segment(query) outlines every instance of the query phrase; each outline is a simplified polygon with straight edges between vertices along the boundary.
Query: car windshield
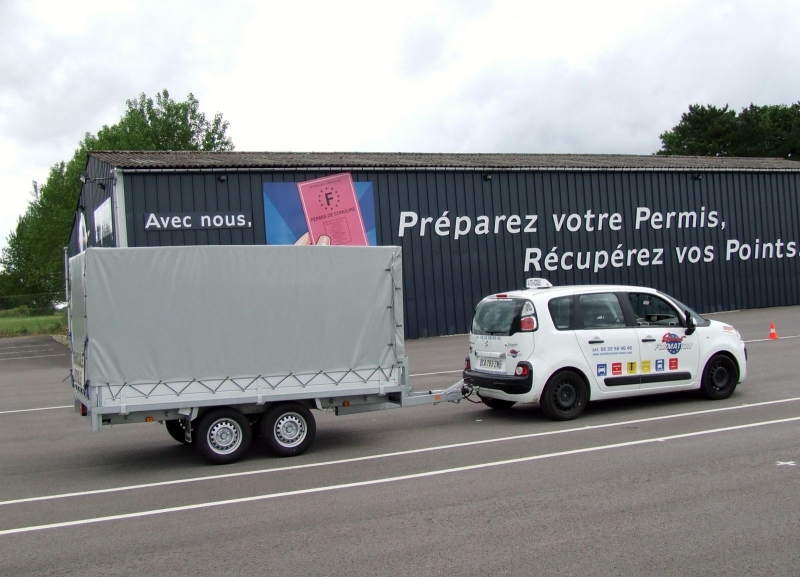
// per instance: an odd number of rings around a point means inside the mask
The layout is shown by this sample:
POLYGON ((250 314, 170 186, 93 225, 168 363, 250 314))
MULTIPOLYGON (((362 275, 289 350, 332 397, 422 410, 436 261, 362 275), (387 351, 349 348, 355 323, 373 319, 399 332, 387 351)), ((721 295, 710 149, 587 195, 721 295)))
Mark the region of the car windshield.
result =
MULTIPOLYGON (((670 299, 679 307, 681 311, 688 311, 692 315, 694 319, 696 324, 707 323, 711 321, 703 317, 685 304, 678 300, 673 297, 669 296, 670 299)), ((664 294, 663 292, 659 294, 664 294)))
POLYGON ((474 315, 471 332, 476 335, 496 335, 507 336, 511 334, 512 326, 516 316, 523 303, 523 300, 505 299, 500 300, 493 300, 480 302, 474 315))

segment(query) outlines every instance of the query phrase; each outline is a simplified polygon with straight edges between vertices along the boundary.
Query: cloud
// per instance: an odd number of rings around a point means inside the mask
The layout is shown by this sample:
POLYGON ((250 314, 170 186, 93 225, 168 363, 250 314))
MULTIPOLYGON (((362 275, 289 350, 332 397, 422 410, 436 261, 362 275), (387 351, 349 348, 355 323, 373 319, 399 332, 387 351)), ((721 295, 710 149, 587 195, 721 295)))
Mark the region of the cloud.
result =
POLYGON ((675 125, 689 104, 788 104, 798 100, 800 77, 795 59, 800 8, 794 1, 766 0, 762 2, 678 0, 669 3, 564 1, 556 3, 512 1, 410 1, 400 4, 345 0, 338 2, 89 2, 84 4, 0 1, 0 174, 5 186, 0 190, 2 243, 28 198, 31 179, 44 180, 50 165, 70 158, 83 133, 119 119, 126 99, 167 88, 176 100, 193 91, 206 115, 221 111, 230 123, 229 133, 238 150, 484 152, 652 153, 660 147, 659 134, 675 125))
POLYGON ((124 111, 126 100, 145 92, 150 96, 166 87, 175 99, 183 99, 198 84, 197 79, 208 65, 222 66, 227 57, 227 47, 217 47, 220 30, 237 26, 245 14, 232 14, 224 6, 209 2, 164 5, 155 2, 105 3, 0 2, 0 77, 4 79, 0 87, 0 150, 7 152, 0 160, 0 173, 4 184, 0 192, 0 247, 4 246, 7 235, 15 226, 29 199, 30 181, 44 181, 52 164, 69 160, 86 132, 96 133, 102 125, 117 122, 124 111))
MULTIPOLYGON (((787 73, 797 69, 790 46, 800 23, 797 10, 786 5, 767 10, 761 5, 725 7, 699 4, 688 10, 663 13, 659 19, 632 19, 624 33, 597 41, 599 23, 593 35, 569 35, 574 45, 568 50, 559 30, 549 34, 560 46, 544 58, 531 46, 508 41, 502 52, 511 56, 503 60, 488 41, 478 51, 485 56, 471 60, 472 67, 451 63, 419 85, 419 90, 438 97, 436 104, 421 110, 421 116, 403 131, 401 148, 479 152, 651 153, 660 148, 659 134, 675 125, 690 103, 730 104, 738 109, 752 102, 764 104, 790 103, 797 99, 800 77, 787 73)), ((517 28, 539 21, 528 14, 528 21, 517 28)), ((586 34, 591 31, 579 22, 575 25, 586 34)), ((496 13, 485 26, 499 17, 496 13)))

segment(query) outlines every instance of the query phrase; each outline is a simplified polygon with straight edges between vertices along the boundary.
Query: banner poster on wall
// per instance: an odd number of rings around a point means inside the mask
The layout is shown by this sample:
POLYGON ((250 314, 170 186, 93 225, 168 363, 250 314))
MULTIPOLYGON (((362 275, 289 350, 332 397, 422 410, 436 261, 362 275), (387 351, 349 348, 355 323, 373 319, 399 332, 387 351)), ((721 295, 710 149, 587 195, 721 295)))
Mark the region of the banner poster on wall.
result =
POLYGON ((86 220, 83 212, 80 212, 79 218, 78 229, 78 236, 77 240, 78 244, 78 253, 82 252, 88 247, 89 235, 86 224, 86 220))
POLYGON ((94 212, 94 238, 95 246, 104 247, 114 247, 113 232, 113 223, 111 203, 111 199, 107 198, 94 212))
POLYGON ((306 181, 298 182, 271 182, 263 184, 266 237, 266 244, 373 246, 377 244, 376 239, 374 201, 374 190, 371 182, 354 182, 349 172, 306 181))

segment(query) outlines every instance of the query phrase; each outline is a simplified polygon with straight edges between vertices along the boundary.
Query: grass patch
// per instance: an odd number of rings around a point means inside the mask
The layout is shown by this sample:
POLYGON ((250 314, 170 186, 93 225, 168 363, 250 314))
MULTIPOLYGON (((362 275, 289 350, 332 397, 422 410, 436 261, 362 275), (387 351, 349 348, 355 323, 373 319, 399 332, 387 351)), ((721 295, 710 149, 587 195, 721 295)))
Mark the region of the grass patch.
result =
POLYGON ((66 315, 62 313, 57 314, 34 316, 4 317, 0 317, 0 338, 25 336, 30 335, 55 334, 66 334, 67 328, 66 315))

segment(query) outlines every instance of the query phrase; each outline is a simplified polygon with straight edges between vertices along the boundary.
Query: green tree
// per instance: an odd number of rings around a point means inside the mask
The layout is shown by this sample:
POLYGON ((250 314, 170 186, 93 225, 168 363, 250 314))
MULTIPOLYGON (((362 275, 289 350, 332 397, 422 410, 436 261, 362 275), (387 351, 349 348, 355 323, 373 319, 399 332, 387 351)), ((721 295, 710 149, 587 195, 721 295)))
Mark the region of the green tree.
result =
POLYGON ((218 112, 210 122, 200 110, 198 100, 190 93, 184 102, 174 102, 166 89, 156 95, 155 100, 142 93, 139 97, 126 101, 126 110, 119 122, 111 126, 104 125, 96 135, 86 132, 71 160, 53 165, 44 184, 33 183, 32 198, 24 215, 20 217, 15 231, 10 234, 0 257, 0 307, 6 308, 20 304, 42 308, 60 299, 63 294, 63 248, 69 240, 81 187, 79 176, 86 166, 88 151, 99 150, 170 150, 225 151, 234 149, 231 139, 226 134, 229 124, 218 112))
POLYGON ((710 105, 691 105, 688 112, 683 114, 678 125, 660 135, 663 147, 655 154, 711 156, 754 157, 775 157, 800 160, 800 101, 790 106, 781 105, 758 106, 751 104, 738 114, 727 106, 720 108, 710 105))
POLYGON ((174 102, 166 89, 156 95, 155 101, 142 93, 139 97, 126 101, 126 112, 118 123, 112 126, 104 125, 98 132, 97 137, 87 133, 82 145, 88 150, 171 150, 220 151, 233 150, 232 140, 225 135, 229 124, 218 112, 210 122, 199 109, 199 101, 190 93, 185 102, 174 102))

